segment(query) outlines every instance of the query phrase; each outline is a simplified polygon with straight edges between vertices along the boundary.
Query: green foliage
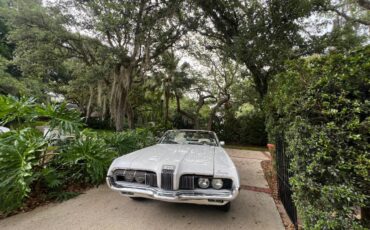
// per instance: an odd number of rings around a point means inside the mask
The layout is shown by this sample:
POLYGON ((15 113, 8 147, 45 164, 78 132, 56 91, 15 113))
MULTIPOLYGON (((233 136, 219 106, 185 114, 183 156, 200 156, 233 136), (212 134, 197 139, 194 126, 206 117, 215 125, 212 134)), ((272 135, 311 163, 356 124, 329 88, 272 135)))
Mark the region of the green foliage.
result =
POLYGON ((75 197, 81 194, 78 192, 73 192, 61 191, 57 191, 55 192, 50 192, 48 195, 49 198, 56 201, 61 202, 75 197))
POLYGON ((79 130, 82 125, 79 112, 67 110, 64 104, 60 105, 51 105, 37 104, 35 99, 23 97, 22 98, 8 97, 0 95, 0 118, 1 124, 7 125, 11 124, 11 131, 0 136, 0 204, 0 211, 7 213, 21 206, 23 201, 33 188, 38 191, 44 186, 49 189, 54 189, 61 188, 64 181, 60 174, 53 168, 46 167, 60 146, 55 146, 54 140, 51 135, 44 135, 34 127, 42 121, 49 128, 49 132, 57 131, 61 135, 70 134, 79 130))
POLYGON ((0 116, 1 124, 12 124, 11 131, 0 136, 0 212, 8 213, 20 207, 27 196, 31 193, 44 194, 49 199, 61 201, 75 196, 79 193, 69 191, 68 187, 74 185, 98 185, 103 182, 108 168, 115 157, 146 147, 155 143, 155 139, 151 131, 147 129, 138 129, 130 131, 117 133, 88 130, 80 131, 83 126, 79 112, 75 110, 68 110, 64 104, 38 104, 35 99, 23 97, 19 99, 11 96, 0 96, 0 116), (41 122, 50 129, 45 136, 35 127, 41 122), (62 138, 67 136, 70 138, 62 138))
POLYGON ((74 133, 79 130, 83 127, 81 120, 80 113, 76 110, 69 110, 66 108, 66 104, 37 104, 35 98, 31 98, 23 97, 19 98, 12 96, 6 96, 0 95, 0 124, 4 124, 17 122, 19 125, 24 122, 28 125, 34 126, 38 120, 46 120, 45 125, 49 127, 52 130, 58 130, 62 134, 69 134, 74 133))
POLYGON ((53 130, 58 130, 61 135, 75 133, 80 130, 84 126, 81 122, 81 116, 79 110, 68 110, 65 103, 60 104, 44 104, 36 106, 36 111, 37 117, 40 117, 48 119, 47 125, 53 130))
POLYGON ((13 95, 17 96, 24 95, 28 92, 26 89, 26 85, 22 82, 11 76, 7 74, 2 75, 0 69, 0 94, 9 95, 13 95))
POLYGON ((75 182, 81 182, 89 184, 97 185, 101 184, 104 180, 108 168, 112 161, 117 155, 115 151, 107 146, 103 140, 93 137, 88 136, 84 136, 84 137, 74 141, 64 148, 58 157, 56 161, 64 166, 63 170, 66 170, 69 178, 75 182))
POLYGON ((5 124, 14 121, 28 121, 32 119, 35 105, 35 99, 33 98, 28 98, 24 97, 18 98, 11 96, 6 96, 0 95, 0 124, 5 124))
MULTIPOLYGON (((279 72, 285 60, 289 59, 299 53, 294 51, 293 46, 299 49, 305 47, 305 40, 300 33, 301 25, 299 22, 313 11, 314 1, 305 0, 299 1, 289 1, 273 0, 265 2, 263 1, 252 1, 244 2, 232 0, 228 0, 206 1, 198 0, 196 1, 204 11, 204 19, 201 29, 210 37, 220 40, 225 54, 234 59, 239 61, 244 64, 251 74, 255 88, 262 99, 267 92, 269 82, 275 74, 279 72), (213 24, 213 28, 209 29, 209 21, 213 24)), ((216 42, 215 47, 220 47, 216 42)))
POLYGON ((106 144, 118 152, 119 155, 123 155, 142 148, 155 144, 155 138, 151 131, 147 129, 137 129, 135 130, 131 130, 123 132, 112 133, 108 134, 104 137, 106 144))
MULTIPOLYGON (((1 55, 2 51, 1 50, 2 49, 1 44, 1 38, 0 40, 0 94, 4 94, 19 95, 24 94, 28 91, 26 88, 26 84, 18 79, 14 77, 9 73, 8 69, 10 66, 10 61, 5 58, 1 55)), ((0 32, 0 37, 1 35, 1 30, 0 32)))
POLYGON ((265 129, 265 117, 262 111, 257 110, 253 110, 242 114, 238 116, 234 116, 234 114, 226 114, 223 122, 218 126, 216 131, 220 139, 226 142, 226 144, 250 145, 257 146, 265 146, 267 143, 267 135, 265 129))
POLYGON ((51 167, 46 167, 48 168, 43 168, 40 173, 40 177, 42 178, 44 183, 46 187, 53 190, 58 189, 62 186, 64 182, 63 179, 64 174, 61 173, 56 170, 55 168, 51 167))
POLYGON ((288 146, 285 153, 292 156, 291 169, 294 176, 290 180, 294 193, 294 199, 305 228, 310 229, 364 229, 364 224, 355 218, 355 212, 358 207, 370 207, 370 201, 369 185, 370 181, 370 146, 369 142, 370 124, 370 103, 369 99, 370 87, 370 45, 349 53, 333 53, 329 55, 309 58, 296 61, 289 64, 286 71, 279 75, 273 90, 267 99, 266 109, 268 113, 268 130, 271 137, 284 130, 286 135, 285 140, 288 146))
POLYGON ((8 212, 19 207, 24 199, 29 193, 31 189, 30 188, 31 183, 35 180, 35 168, 39 163, 40 157, 47 145, 47 142, 42 137, 41 133, 31 128, 27 128, 17 131, 12 131, 1 135, 0 140, 0 211, 8 212))

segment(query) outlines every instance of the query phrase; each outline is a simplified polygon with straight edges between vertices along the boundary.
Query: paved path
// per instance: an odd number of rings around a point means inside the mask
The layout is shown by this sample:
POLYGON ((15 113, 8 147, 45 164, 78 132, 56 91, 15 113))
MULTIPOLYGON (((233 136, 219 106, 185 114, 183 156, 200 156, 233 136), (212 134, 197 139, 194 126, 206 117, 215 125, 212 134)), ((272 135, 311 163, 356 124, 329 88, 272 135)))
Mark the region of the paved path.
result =
POLYGON ((186 229, 244 229, 279 230, 284 228, 274 202, 268 192, 269 191, 260 163, 263 159, 268 159, 266 155, 256 151, 235 150, 227 149, 238 168, 241 179, 242 189, 238 197, 232 204, 230 212, 225 213, 212 206, 202 206, 187 204, 178 204, 147 200, 138 202, 121 196, 117 193, 110 190, 104 185, 90 190, 76 198, 57 204, 50 204, 36 209, 30 212, 16 215, 0 221, 0 230, 31 229, 43 230, 86 229, 133 229, 156 230, 173 229, 177 230, 186 229))

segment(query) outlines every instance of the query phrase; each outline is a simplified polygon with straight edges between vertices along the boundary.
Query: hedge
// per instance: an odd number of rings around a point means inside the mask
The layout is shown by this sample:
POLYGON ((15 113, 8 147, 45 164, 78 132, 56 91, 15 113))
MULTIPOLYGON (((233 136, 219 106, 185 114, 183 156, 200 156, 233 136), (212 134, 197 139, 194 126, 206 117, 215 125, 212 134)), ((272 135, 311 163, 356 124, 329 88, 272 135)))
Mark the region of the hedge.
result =
POLYGON ((369 150, 370 130, 370 119, 369 115, 370 107, 370 45, 348 53, 333 53, 323 56, 314 56, 288 63, 284 72, 278 75, 266 100, 267 122, 267 128, 271 142, 278 132, 284 130, 286 143, 288 147, 285 152, 292 157, 291 169, 294 176, 290 180, 293 192, 293 198, 305 229, 365 229, 369 227, 365 220, 359 220, 358 209, 370 206, 370 154, 369 150))

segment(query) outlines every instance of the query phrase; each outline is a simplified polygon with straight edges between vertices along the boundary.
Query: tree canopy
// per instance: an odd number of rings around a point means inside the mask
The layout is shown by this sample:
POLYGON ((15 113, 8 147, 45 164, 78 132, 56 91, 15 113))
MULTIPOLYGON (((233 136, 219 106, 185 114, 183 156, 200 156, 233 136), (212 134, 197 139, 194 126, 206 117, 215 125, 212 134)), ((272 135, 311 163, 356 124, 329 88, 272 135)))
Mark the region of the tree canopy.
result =
POLYGON ((213 129, 215 122, 221 124, 226 116, 221 111, 228 110, 233 118, 245 103, 253 104, 256 111, 261 110, 264 99, 275 76, 284 70, 284 62, 315 54, 324 54, 332 50, 348 50, 366 43, 369 29, 365 27, 368 17, 367 1, 345 1, 342 5, 330 0, 280 1, 251 1, 229 0, 205 1, 192 0, 186 1, 151 1, 147 0, 133 1, 77 1, 39 1, 1 0, 0 69, 2 76, 0 88, 3 94, 26 95, 38 95, 46 100, 48 92, 62 93, 70 102, 78 104, 88 120, 96 119, 118 130, 142 125, 150 121, 169 127, 174 123, 200 128, 213 129), (241 81, 245 87, 237 87, 241 81), (311 24, 318 21, 316 27, 311 24))

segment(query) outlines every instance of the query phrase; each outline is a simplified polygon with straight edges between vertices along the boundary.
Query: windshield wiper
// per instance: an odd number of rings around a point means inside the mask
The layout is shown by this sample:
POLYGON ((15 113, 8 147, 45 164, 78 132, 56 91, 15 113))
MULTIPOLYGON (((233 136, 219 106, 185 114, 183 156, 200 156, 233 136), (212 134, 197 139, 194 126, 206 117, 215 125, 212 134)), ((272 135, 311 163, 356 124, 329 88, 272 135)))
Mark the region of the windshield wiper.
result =
POLYGON ((165 144, 180 144, 178 142, 170 140, 168 140, 163 143, 165 144))
POLYGON ((203 143, 197 142, 187 142, 187 144, 199 145, 203 145, 203 143))

